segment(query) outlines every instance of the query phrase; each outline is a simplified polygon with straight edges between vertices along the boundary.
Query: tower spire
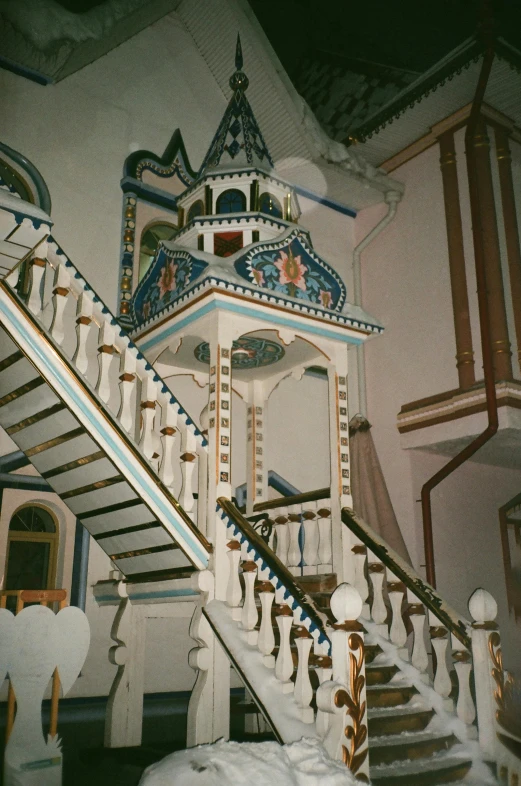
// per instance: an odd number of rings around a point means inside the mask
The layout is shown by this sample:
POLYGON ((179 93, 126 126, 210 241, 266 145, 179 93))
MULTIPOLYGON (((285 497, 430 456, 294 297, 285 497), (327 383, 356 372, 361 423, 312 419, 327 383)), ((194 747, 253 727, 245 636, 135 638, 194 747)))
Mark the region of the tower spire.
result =
POLYGON ((235 61, 235 67, 237 71, 242 70, 243 66, 243 59, 241 41, 240 37, 240 33, 238 33, 237 36, 236 48, 235 61))

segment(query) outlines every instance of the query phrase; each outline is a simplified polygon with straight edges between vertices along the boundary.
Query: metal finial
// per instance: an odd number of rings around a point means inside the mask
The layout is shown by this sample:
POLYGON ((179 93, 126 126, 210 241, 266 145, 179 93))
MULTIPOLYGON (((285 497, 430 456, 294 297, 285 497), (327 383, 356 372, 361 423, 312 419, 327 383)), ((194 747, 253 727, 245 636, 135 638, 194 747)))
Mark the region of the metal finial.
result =
POLYGON ((241 43, 240 34, 238 32, 236 46, 235 63, 235 67, 237 71, 241 70, 243 67, 243 59, 241 43))

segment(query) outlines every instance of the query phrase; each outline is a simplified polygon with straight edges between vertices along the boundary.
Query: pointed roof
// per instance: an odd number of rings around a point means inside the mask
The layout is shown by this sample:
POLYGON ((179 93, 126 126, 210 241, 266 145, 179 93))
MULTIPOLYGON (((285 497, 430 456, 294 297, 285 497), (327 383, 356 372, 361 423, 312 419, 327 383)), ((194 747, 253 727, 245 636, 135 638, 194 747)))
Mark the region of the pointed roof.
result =
POLYGON ((242 71, 243 60, 240 36, 238 34, 236 47, 235 64, 236 69, 229 82, 233 94, 198 173, 199 177, 209 168, 226 167, 257 166, 273 168, 273 161, 245 93, 249 83, 248 76, 242 71))

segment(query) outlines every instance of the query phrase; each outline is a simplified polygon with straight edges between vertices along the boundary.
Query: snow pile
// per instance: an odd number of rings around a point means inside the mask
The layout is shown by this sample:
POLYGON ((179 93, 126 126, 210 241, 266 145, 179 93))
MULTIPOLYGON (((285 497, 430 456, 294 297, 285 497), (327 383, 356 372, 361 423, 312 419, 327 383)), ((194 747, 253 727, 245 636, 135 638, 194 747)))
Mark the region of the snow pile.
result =
POLYGON ((57 42, 63 40, 81 43, 90 39, 101 40, 120 20, 148 2, 148 0, 110 0, 81 14, 77 14, 67 10, 53 0, 0 0, 0 10, 17 30, 28 39, 40 50, 45 50, 57 42))
POLYGON ((281 747, 277 742, 243 743, 219 741, 211 745, 204 745, 174 753, 148 768, 143 775, 139 786, 252 786, 274 786, 323 786, 352 786, 359 784, 343 764, 331 759, 319 741, 312 739, 304 739, 281 747))

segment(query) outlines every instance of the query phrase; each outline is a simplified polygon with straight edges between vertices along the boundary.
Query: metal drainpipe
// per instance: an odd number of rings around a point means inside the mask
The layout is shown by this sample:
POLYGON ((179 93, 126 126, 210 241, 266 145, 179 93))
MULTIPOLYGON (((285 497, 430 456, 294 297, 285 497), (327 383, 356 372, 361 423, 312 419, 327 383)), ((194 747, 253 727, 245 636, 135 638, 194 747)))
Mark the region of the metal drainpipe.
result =
MULTIPOLYGON (((398 204, 403 196, 397 191, 390 191, 385 193, 385 201, 389 207, 386 214, 353 250, 353 285, 354 305, 362 306, 361 261, 361 254, 365 249, 392 221, 396 214, 398 204)), ((367 405, 365 359, 364 345, 360 344, 356 348, 358 388, 358 413, 367 418, 367 405)))
POLYGON ((483 238, 480 217, 480 206, 481 190, 478 173, 475 166, 474 139, 482 105, 494 57, 494 51, 490 43, 486 49, 465 136, 465 144, 469 185, 473 240, 477 286, 479 317, 488 421, 486 429, 423 485, 421 494, 426 572, 427 582, 436 588, 436 583, 432 521, 431 493, 434 488, 480 449, 498 431, 498 416, 491 340, 490 333, 483 238))

